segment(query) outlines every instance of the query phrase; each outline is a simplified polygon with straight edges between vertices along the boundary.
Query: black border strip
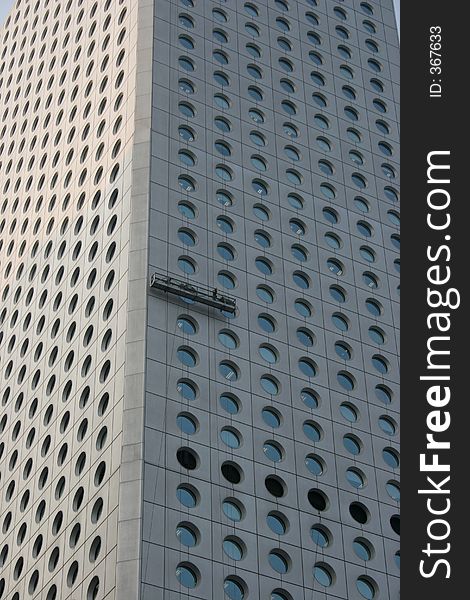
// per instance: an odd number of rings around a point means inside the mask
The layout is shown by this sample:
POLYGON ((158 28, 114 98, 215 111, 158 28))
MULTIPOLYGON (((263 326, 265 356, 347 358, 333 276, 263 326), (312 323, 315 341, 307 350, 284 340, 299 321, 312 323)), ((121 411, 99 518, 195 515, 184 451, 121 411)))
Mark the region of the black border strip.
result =
MULTIPOLYGON (((470 399, 465 376, 469 370, 467 301, 470 271, 468 267, 470 230, 468 225, 470 201, 464 178, 470 169, 467 164, 469 127, 468 76, 466 42, 470 37, 463 4, 430 0, 425 3, 403 1, 401 8, 401 102, 402 246, 403 254, 402 283, 402 369, 401 420, 403 504, 401 595, 406 600, 440 600, 463 595, 468 587, 466 541, 470 532, 466 491, 469 487, 468 444, 470 437, 468 419, 470 399), (427 287, 445 294, 451 287, 459 291, 461 301, 460 308, 429 307, 427 297, 427 287), (431 27, 441 27, 442 72, 430 73, 430 44, 439 38, 430 39, 431 27), (450 427, 433 435, 436 440, 450 443, 450 449, 426 450, 428 429, 446 422, 450 416, 450 427), (449 208, 439 211, 428 208, 428 194, 433 189, 446 191, 450 197, 449 208), (439 463, 450 465, 450 472, 421 472, 419 455, 425 452, 429 464, 433 459, 432 454, 437 453, 439 463), (438 332, 436 319, 431 319, 431 330, 427 324, 427 316, 434 312, 447 313, 451 324, 448 332, 438 332), (432 155, 431 162, 450 165, 450 171, 435 169, 430 172, 431 183, 427 181, 428 154, 434 151, 449 151, 450 155, 432 155), (427 344, 431 336, 450 336, 450 341, 432 340, 431 349, 451 350, 449 355, 428 356, 427 344), (448 229, 434 231, 427 223, 428 212, 434 224, 444 223, 448 212, 451 219, 448 229), (422 376, 450 375, 450 382, 419 381, 422 376), (448 283, 430 284, 428 276, 440 279, 447 273, 446 266, 451 270, 448 283), (435 537, 443 536, 443 540, 431 540, 427 530, 433 519, 441 519, 449 524, 448 537, 446 523, 433 523, 429 529, 435 537), (432 478, 435 486, 450 493, 418 493, 419 489, 434 490, 427 476, 432 478), (441 97, 430 97, 431 83, 441 83, 441 97), (427 389, 439 385, 434 396, 436 407, 428 404, 427 389), (448 384, 451 396, 448 403, 437 406, 448 384), (436 365, 450 364, 450 370, 428 368, 428 357, 436 365), (430 515, 430 510, 445 511, 440 515, 430 515), (429 542, 432 553, 424 554, 429 542), (438 269, 428 273, 429 267, 437 265, 438 269), (428 260, 427 247, 431 255, 438 258, 428 260), (426 578, 420 574, 420 564, 421 570, 431 576, 426 578), (436 182, 448 178, 450 183, 436 182)), ((447 197, 443 191, 430 196, 437 203, 447 197)), ((458 298, 455 292, 451 297, 452 302, 458 298)))

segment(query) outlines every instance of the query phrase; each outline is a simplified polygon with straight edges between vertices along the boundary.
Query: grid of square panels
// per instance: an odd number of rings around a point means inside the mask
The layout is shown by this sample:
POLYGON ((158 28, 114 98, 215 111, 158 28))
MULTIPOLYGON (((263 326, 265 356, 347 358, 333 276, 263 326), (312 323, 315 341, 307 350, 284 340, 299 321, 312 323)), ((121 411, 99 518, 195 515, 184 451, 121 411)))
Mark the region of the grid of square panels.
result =
POLYGON ((150 596, 158 587, 178 596, 276 599, 331 596, 343 598, 398 598, 399 536, 398 368, 399 230, 398 120, 396 101, 397 42, 391 3, 312 1, 212 2, 155 0, 150 268, 232 295, 237 301, 237 315, 215 313, 196 305, 152 296, 149 306, 143 587, 150 596), (164 580, 156 577, 155 564, 165 564, 164 580))
POLYGON ((121 450, 121 411, 123 380, 125 310, 129 199, 129 170, 132 130, 128 125, 134 110, 130 34, 135 18, 127 0, 92 1, 18 0, 0 33, 0 409, 0 598, 11 600, 80 598, 90 600, 113 597, 115 582, 117 512, 121 450))

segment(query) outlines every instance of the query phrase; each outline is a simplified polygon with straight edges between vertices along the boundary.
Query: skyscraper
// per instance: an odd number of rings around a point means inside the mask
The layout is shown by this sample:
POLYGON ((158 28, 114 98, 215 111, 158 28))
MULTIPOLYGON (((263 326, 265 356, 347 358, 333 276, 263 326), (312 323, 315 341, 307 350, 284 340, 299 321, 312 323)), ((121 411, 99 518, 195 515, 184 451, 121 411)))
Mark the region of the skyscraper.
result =
POLYGON ((399 599, 398 333, 399 278, 398 105, 398 39, 391 0, 213 0, 18 0, 0 34, 0 598, 55 600, 172 600, 187 598, 242 600, 399 599))

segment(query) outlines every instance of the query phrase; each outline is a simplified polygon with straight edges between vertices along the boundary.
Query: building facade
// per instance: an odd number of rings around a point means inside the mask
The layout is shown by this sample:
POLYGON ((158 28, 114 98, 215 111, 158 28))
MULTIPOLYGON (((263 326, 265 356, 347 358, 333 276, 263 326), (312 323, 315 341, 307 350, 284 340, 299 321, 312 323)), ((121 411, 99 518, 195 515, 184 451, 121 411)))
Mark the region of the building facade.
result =
POLYGON ((183 599, 350 600, 399 599, 399 240, 399 49, 392 0, 36 0, 18 0, 0 34, 0 597, 8 600, 183 599))

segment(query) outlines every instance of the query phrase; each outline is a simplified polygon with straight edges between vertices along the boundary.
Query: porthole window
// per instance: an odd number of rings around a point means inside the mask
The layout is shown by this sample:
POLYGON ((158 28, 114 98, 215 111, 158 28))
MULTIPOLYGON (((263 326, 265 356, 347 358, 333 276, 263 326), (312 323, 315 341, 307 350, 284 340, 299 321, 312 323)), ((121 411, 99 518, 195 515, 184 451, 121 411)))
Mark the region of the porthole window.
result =
POLYGON ((226 597, 230 600, 243 600, 245 597, 245 589, 240 579, 230 576, 224 580, 224 593, 226 597))
POLYGON ((371 88, 377 92, 382 93, 384 92, 384 87, 383 83, 379 80, 375 78, 371 78, 370 80, 371 88))
POLYGON ((257 321, 259 326, 264 332, 269 333, 273 333, 276 329, 276 323, 274 319, 270 316, 265 314, 260 314, 257 319, 257 321))
POLYGON ((330 127, 330 123, 327 118, 322 115, 315 115, 313 118, 314 123, 321 129, 329 129, 330 127))
POLYGON ((356 100, 356 93, 354 89, 351 87, 346 85, 342 87, 342 90, 345 97, 350 100, 356 100))
POLYGON ((190 59, 187 57, 179 57, 178 62, 179 66, 184 70, 189 72, 194 71, 194 62, 190 59))
POLYGON ((187 166, 194 166, 196 161, 194 156, 191 152, 183 150, 182 150, 178 153, 180 161, 187 166))
POLYGON ((390 404, 392 401, 392 393, 390 389, 383 385, 378 384, 375 388, 375 392, 378 399, 385 404, 390 404))
POLYGON ((334 187, 328 184, 323 183, 321 184, 320 185, 320 191, 322 192, 323 196, 329 200, 333 200, 336 196, 336 192, 334 187))
POLYGON ((309 53, 309 57, 315 64, 320 66, 321 65, 323 64, 323 59, 320 53, 314 51, 310 51, 309 53))
POLYGON ((305 464, 307 468, 310 472, 312 474, 316 477, 321 476, 324 472, 325 468, 325 464, 323 460, 319 457, 312 454, 310 454, 305 457, 305 464))
MULTIPOLYGON (((375 123, 378 130, 382 133, 386 135, 388 135, 390 133, 390 129, 389 125, 385 122, 381 120, 376 120, 375 123)), ((379 146, 380 148, 380 144, 379 142, 379 146)))
POLYGON ((286 574, 289 569, 289 560, 287 556, 283 551, 279 550, 274 550, 269 553, 268 557, 268 561, 273 570, 280 574, 286 574))
POLYGON ((379 355, 373 355, 372 359, 372 363, 376 370, 383 375, 387 373, 388 371, 388 364, 387 360, 383 357, 379 355))
POLYGON ((358 188, 363 189, 367 187, 367 181, 365 177, 358 173, 353 173, 351 177, 351 178, 353 182, 358 188))
POLYGON ((312 313, 312 309, 309 303, 303 299, 299 299, 295 301, 295 308, 298 314, 305 318, 307 318, 311 317, 312 313))
POLYGON ((177 390, 184 399, 192 401, 196 399, 197 395, 197 389, 196 385, 192 382, 187 380, 179 380, 177 384, 177 390))
POLYGON ((349 31, 344 27, 340 26, 336 26, 335 29, 336 33, 338 36, 340 38, 344 40, 348 39, 349 37, 349 31))
POLYGON ((292 102, 285 100, 281 101, 281 106, 286 113, 291 116, 296 114, 297 110, 296 105, 292 102))
MULTIPOLYGON (((341 76, 345 77, 347 79, 352 79, 354 78, 354 74, 353 70, 349 67, 345 65, 341 65, 339 69, 341 76)), ((353 120, 357 120, 357 117, 356 119, 353 120)))
POLYGON ((224 552, 231 560, 238 561, 242 559, 244 555, 244 550, 242 542, 238 538, 230 537, 226 537, 223 542, 223 548, 224 552))
POLYGON ((355 386, 355 381, 352 375, 351 374, 344 371, 342 371, 337 374, 337 380, 341 387, 345 389, 346 391, 350 391, 354 390, 355 386))
POLYGON ((234 382, 238 380, 239 376, 238 369, 234 364, 229 361, 222 361, 219 365, 219 371, 223 378, 229 381, 234 382))
POLYGON ((363 281, 368 288, 374 289, 378 288, 379 285, 377 276, 376 276, 372 273, 368 272, 364 272, 362 276, 363 281))
POLYGON ((258 155, 252 155, 250 159, 252 166, 256 169, 260 171, 265 171, 267 168, 267 161, 262 157, 258 155))
POLYGON ((313 410, 319 407, 319 398, 316 392, 310 389, 304 388, 301 392, 300 396, 303 403, 309 408, 313 410))
POLYGON ((238 501, 230 499, 225 499, 222 505, 223 511, 226 517, 232 521, 237 522, 241 521, 243 517, 243 510, 241 506, 238 501))
POLYGON ((254 18, 258 17, 259 16, 259 12, 257 7, 253 4, 249 3, 245 3, 244 6, 245 12, 250 16, 254 18))
POLYGON ((277 17, 279 18, 276 18, 276 24, 278 28, 282 31, 286 32, 290 31, 290 25, 288 21, 286 19, 277 17))
POLYGON ((376 262, 375 261, 375 251, 370 248, 366 246, 361 246, 359 250, 360 252, 361 257, 366 261, 370 263, 376 262))
POLYGON ((351 434, 346 434, 343 438, 343 444, 345 448, 350 454, 354 455, 358 455, 361 451, 362 445, 358 437, 351 434))
POLYGON ((198 429, 198 425, 196 420, 193 416, 184 413, 180 413, 177 417, 176 421, 179 429, 183 433, 187 435, 194 435, 198 429))
POLYGON ((216 194, 216 199, 219 204, 225 207, 229 207, 233 205, 233 200, 232 195, 228 192, 224 190, 218 190, 216 194))
POLYGON ((385 335, 383 331, 379 327, 373 326, 369 328, 369 335, 372 340, 373 341, 377 344, 381 345, 385 343, 385 335))
POLYGON ((236 286, 236 281, 233 275, 228 272, 224 271, 220 271, 217 276, 217 279, 219 284, 226 289, 234 289, 236 286))
POLYGON ((362 489, 365 485, 365 477, 361 471, 357 468, 351 467, 346 470, 346 478, 348 482, 353 488, 358 489, 362 489))
POLYGON ((261 344, 259 348, 259 353, 262 358, 267 362, 271 364, 275 364, 278 360, 278 354, 276 350, 272 346, 268 344, 261 344))
POLYGON ((328 246, 334 249, 338 249, 341 248, 342 244, 341 239, 337 235, 330 232, 327 232, 324 237, 326 242, 328 246))
POLYGON ((274 409, 269 407, 265 407, 262 411, 262 417, 264 422, 271 428, 276 429, 280 427, 281 423, 281 419, 278 411, 274 409))
POLYGON ((349 403, 342 403, 340 406, 340 410, 341 414, 347 421, 351 423, 355 423, 358 419, 358 413, 356 407, 349 403))
POLYGON ((359 119, 359 115, 357 111, 353 108, 349 106, 344 107, 344 112, 346 116, 346 117, 353 121, 357 121, 359 119))
POLYGON ((299 245, 300 244, 294 244, 291 248, 292 256, 297 260, 301 262, 305 262, 308 260, 308 256, 307 251, 304 247, 299 245))
POLYGON ((296 88, 294 84, 291 80, 284 78, 283 77, 280 81, 280 85, 283 90, 287 93, 290 94, 294 94, 296 90, 296 88))
POLYGON ((335 342, 334 348, 337 355, 343 360, 350 360, 352 356, 352 352, 350 346, 345 342, 335 342))
POLYGON ((368 59, 367 64, 368 62, 368 65, 371 69, 373 71, 376 73, 378 73, 382 71, 382 66, 377 60, 373 59, 368 59))
POLYGON ((263 231, 261 231, 257 230, 254 235, 255 241, 263 248, 269 248, 271 245, 271 239, 269 235, 263 231))
POLYGON ((189 448, 179 448, 176 454, 177 459, 180 465, 184 468, 188 470, 192 470, 196 469, 199 463, 199 458, 197 454, 193 450, 189 448))
POLYGON ((266 521, 268 526, 274 534, 279 535, 284 535, 287 530, 287 521, 285 516, 278 512, 274 511, 267 514, 266 521))
MULTIPOLYGON (((296 162, 300 160, 301 156, 298 150, 292 146, 285 146, 284 151, 284 152, 289 159, 296 162)), ((293 195, 289 195, 290 198, 293 195)))
POLYGON ((184 228, 182 228, 178 230, 178 234, 177 234, 180 241, 185 245, 191 247, 196 245, 196 237, 194 233, 188 229, 184 228))
POLYGON ((328 270, 332 273, 337 276, 342 276, 344 272, 344 267, 343 265, 339 260, 335 259, 329 259, 328 258, 327 263, 328 270))
POLYGON ((397 481, 388 481, 386 485, 386 488, 387 492, 392 499, 398 502, 400 501, 400 487, 397 481))
POLYGON ((324 108, 327 104, 325 97, 321 94, 315 93, 316 94, 312 94, 312 99, 315 103, 315 104, 321 108, 324 108))
POLYGON ((226 462, 222 464, 221 469, 222 474, 226 480, 233 484, 237 484, 241 482, 243 477, 243 472, 239 466, 232 462, 226 462))
POLYGON ((247 67, 247 71, 250 76, 256 79, 262 79, 262 72, 260 68, 254 65, 248 65, 247 67))
POLYGON ((226 156, 230 156, 232 152, 231 149, 230 145, 226 142, 219 140, 217 140, 214 145, 217 152, 223 156, 228 157, 226 156))
POLYGON ((372 558, 374 553, 373 548, 370 542, 363 538, 355 538, 353 541, 353 548, 356 555, 363 561, 368 561, 372 558))
POLYGON ((396 433, 397 426, 392 418, 387 416, 380 416, 378 420, 379 426, 384 433, 388 436, 394 436, 396 433))
POLYGON ((252 185, 252 187, 254 191, 258 196, 263 197, 268 195, 268 189, 267 184, 260 180, 253 180, 252 185))
POLYGON ((191 486, 187 484, 181 484, 177 489, 176 496, 180 503, 187 508, 193 508, 197 505, 198 501, 198 495, 195 489, 191 486))
POLYGON ((324 526, 316 525, 311 528, 310 533, 312 539, 315 544, 321 548, 326 548, 330 545, 331 541, 331 534, 324 526))
POLYGON ((264 302, 270 304, 274 302, 274 292, 269 288, 265 286, 257 286, 256 291, 258 298, 264 302))
POLYGON ((251 131, 250 134, 250 139, 254 144, 258 146, 263 147, 266 145, 266 140, 264 135, 259 132, 255 131, 251 131))
POLYGON ((194 28, 194 24, 193 19, 189 16, 184 14, 180 14, 178 20, 180 25, 187 28, 194 28))
POLYGON ((239 401, 236 397, 231 394, 224 393, 220 396, 219 401, 222 408, 228 413, 233 415, 238 413, 240 409, 239 401))
POLYGON ((382 452, 382 456, 384 461, 390 468, 395 469, 399 468, 400 462, 398 452, 391 448, 384 448, 382 452))
POLYGON ((266 441, 263 446, 263 453, 270 461, 275 462, 280 462, 283 457, 283 452, 281 446, 277 442, 271 441, 266 441))
POLYGON ((230 102, 227 97, 222 94, 215 94, 214 97, 214 101, 217 106, 223 110, 226 110, 230 108, 230 102))
POLYGON ((377 301, 373 299, 369 298, 365 301, 367 311, 375 317, 380 317, 383 311, 382 305, 377 301))
POLYGON ((190 589, 194 589, 197 585, 199 581, 199 574, 197 570, 193 565, 181 563, 176 567, 176 577, 181 586, 190 589))
POLYGON ((217 176, 224 181, 228 182, 232 180, 233 178, 233 174, 231 170, 227 167, 223 165, 217 165, 215 171, 217 176))
POLYGON ((223 30, 219 29, 214 29, 212 34, 213 36, 214 41, 219 43, 221 44, 225 44, 228 42, 228 38, 226 33, 223 30))
POLYGON ((226 53, 220 50, 215 50, 213 53, 213 57, 215 61, 222 65, 225 65, 229 63, 229 60, 226 53))
POLYGON ((194 42, 190 36, 186 35, 180 35, 178 38, 180 45, 185 48, 190 50, 195 48, 194 47, 194 42))
POLYGON ((386 113, 387 111, 387 107, 385 103, 382 100, 376 99, 373 100, 373 105, 376 110, 381 113, 386 113))
POLYGON ((227 217, 222 216, 218 216, 216 220, 217 225, 221 231, 225 233, 226 234, 232 234, 234 230, 234 226, 232 221, 227 217))
POLYGON ((365 505, 359 502, 352 502, 349 507, 349 511, 352 518, 357 522, 361 524, 365 524, 369 521, 370 515, 365 505))
POLYGON ((259 37, 260 34, 259 29, 255 24, 249 22, 245 24, 245 30, 248 35, 250 35, 255 38, 259 37))
POLYGON ((191 349, 184 347, 180 347, 177 351, 177 356, 181 363, 188 367, 192 367, 196 366, 197 362, 197 354, 191 349))
POLYGON ((361 135, 356 129, 352 128, 348 128, 346 133, 347 133, 348 138, 354 143, 361 143, 362 139, 361 135))
POLYGON ((307 38, 310 43, 315 46, 317 46, 321 45, 321 40, 320 36, 316 33, 312 31, 309 31, 307 34, 307 38))
POLYGON ((272 376, 268 375, 265 375, 260 378, 260 382, 261 386, 266 393, 274 396, 279 394, 279 384, 276 379, 272 376))
POLYGON ((304 357, 304 358, 299 359, 298 364, 300 370, 306 377, 311 378, 315 377, 317 373, 317 368, 316 363, 312 360, 308 358, 304 357))
POLYGON ((232 332, 227 330, 221 330, 218 335, 218 339, 223 346, 229 349, 234 349, 238 347, 239 343, 238 337, 232 332))
POLYGON ((290 42, 286 38, 278 37, 277 41, 280 48, 286 52, 288 52, 292 51, 292 46, 290 42))
POLYGON ((214 119, 214 123, 219 130, 225 133, 226 133, 230 132, 232 128, 231 124, 229 120, 223 117, 217 117, 214 119))
POLYGON ((293 124, 289 123, 284 123, 283 128, 284 134, 290 138, 292 139, 296 139, 297 138, 299 134, 297 129, 293 124))
POLYGON ((235 258, 235 253, 233 248, 228 244, 224 243, 221 243, 217 245, 217 251, 219 255, 223 260, 228 261, 233 261, 235 258))
POLYGON ((198 533, 195 527, 187 523, 180 523, 176 529, 176 536, 179 542, 183 545, 187 547, 193 547, 197 545, 198 539, 198 533))
POLYGON ((324 563, 316 563, 313 569, 313 574, 315 581, 319 583, 322 587, 330 587, 334 581, 334 577, 332 568, 324 563))
POLYGON ((239 448, 241 443, 240 434, 234 429, 230 427, 223 427, 220 433, 220 438, 224 443, 224 444, 233 449, 239 448))
POLYGON ((384 192, 387 198, 388 199, 393 202, 398 202, 398 194, 395 189, 392 188, 388 186, 384 188, 384 192))
POLYGON ((194 141, 195 137, 195 135, 192 129, 187 126, 180 126, 178 129, 179 135, 181 139, 185 141, 190 142, 194 141))
POLYGON ((376 595, 376 588, 372 580, 365 576, 360 576, 356 581, 356 585, 357 589, 361 596, 367 600, 372 600, 376 595))
POLYGON ((255 44, 249 43, 250 44, 246 44, 246 49, 249 54, 254 58, 261 58, 261 51, 259 47, 255 44))

